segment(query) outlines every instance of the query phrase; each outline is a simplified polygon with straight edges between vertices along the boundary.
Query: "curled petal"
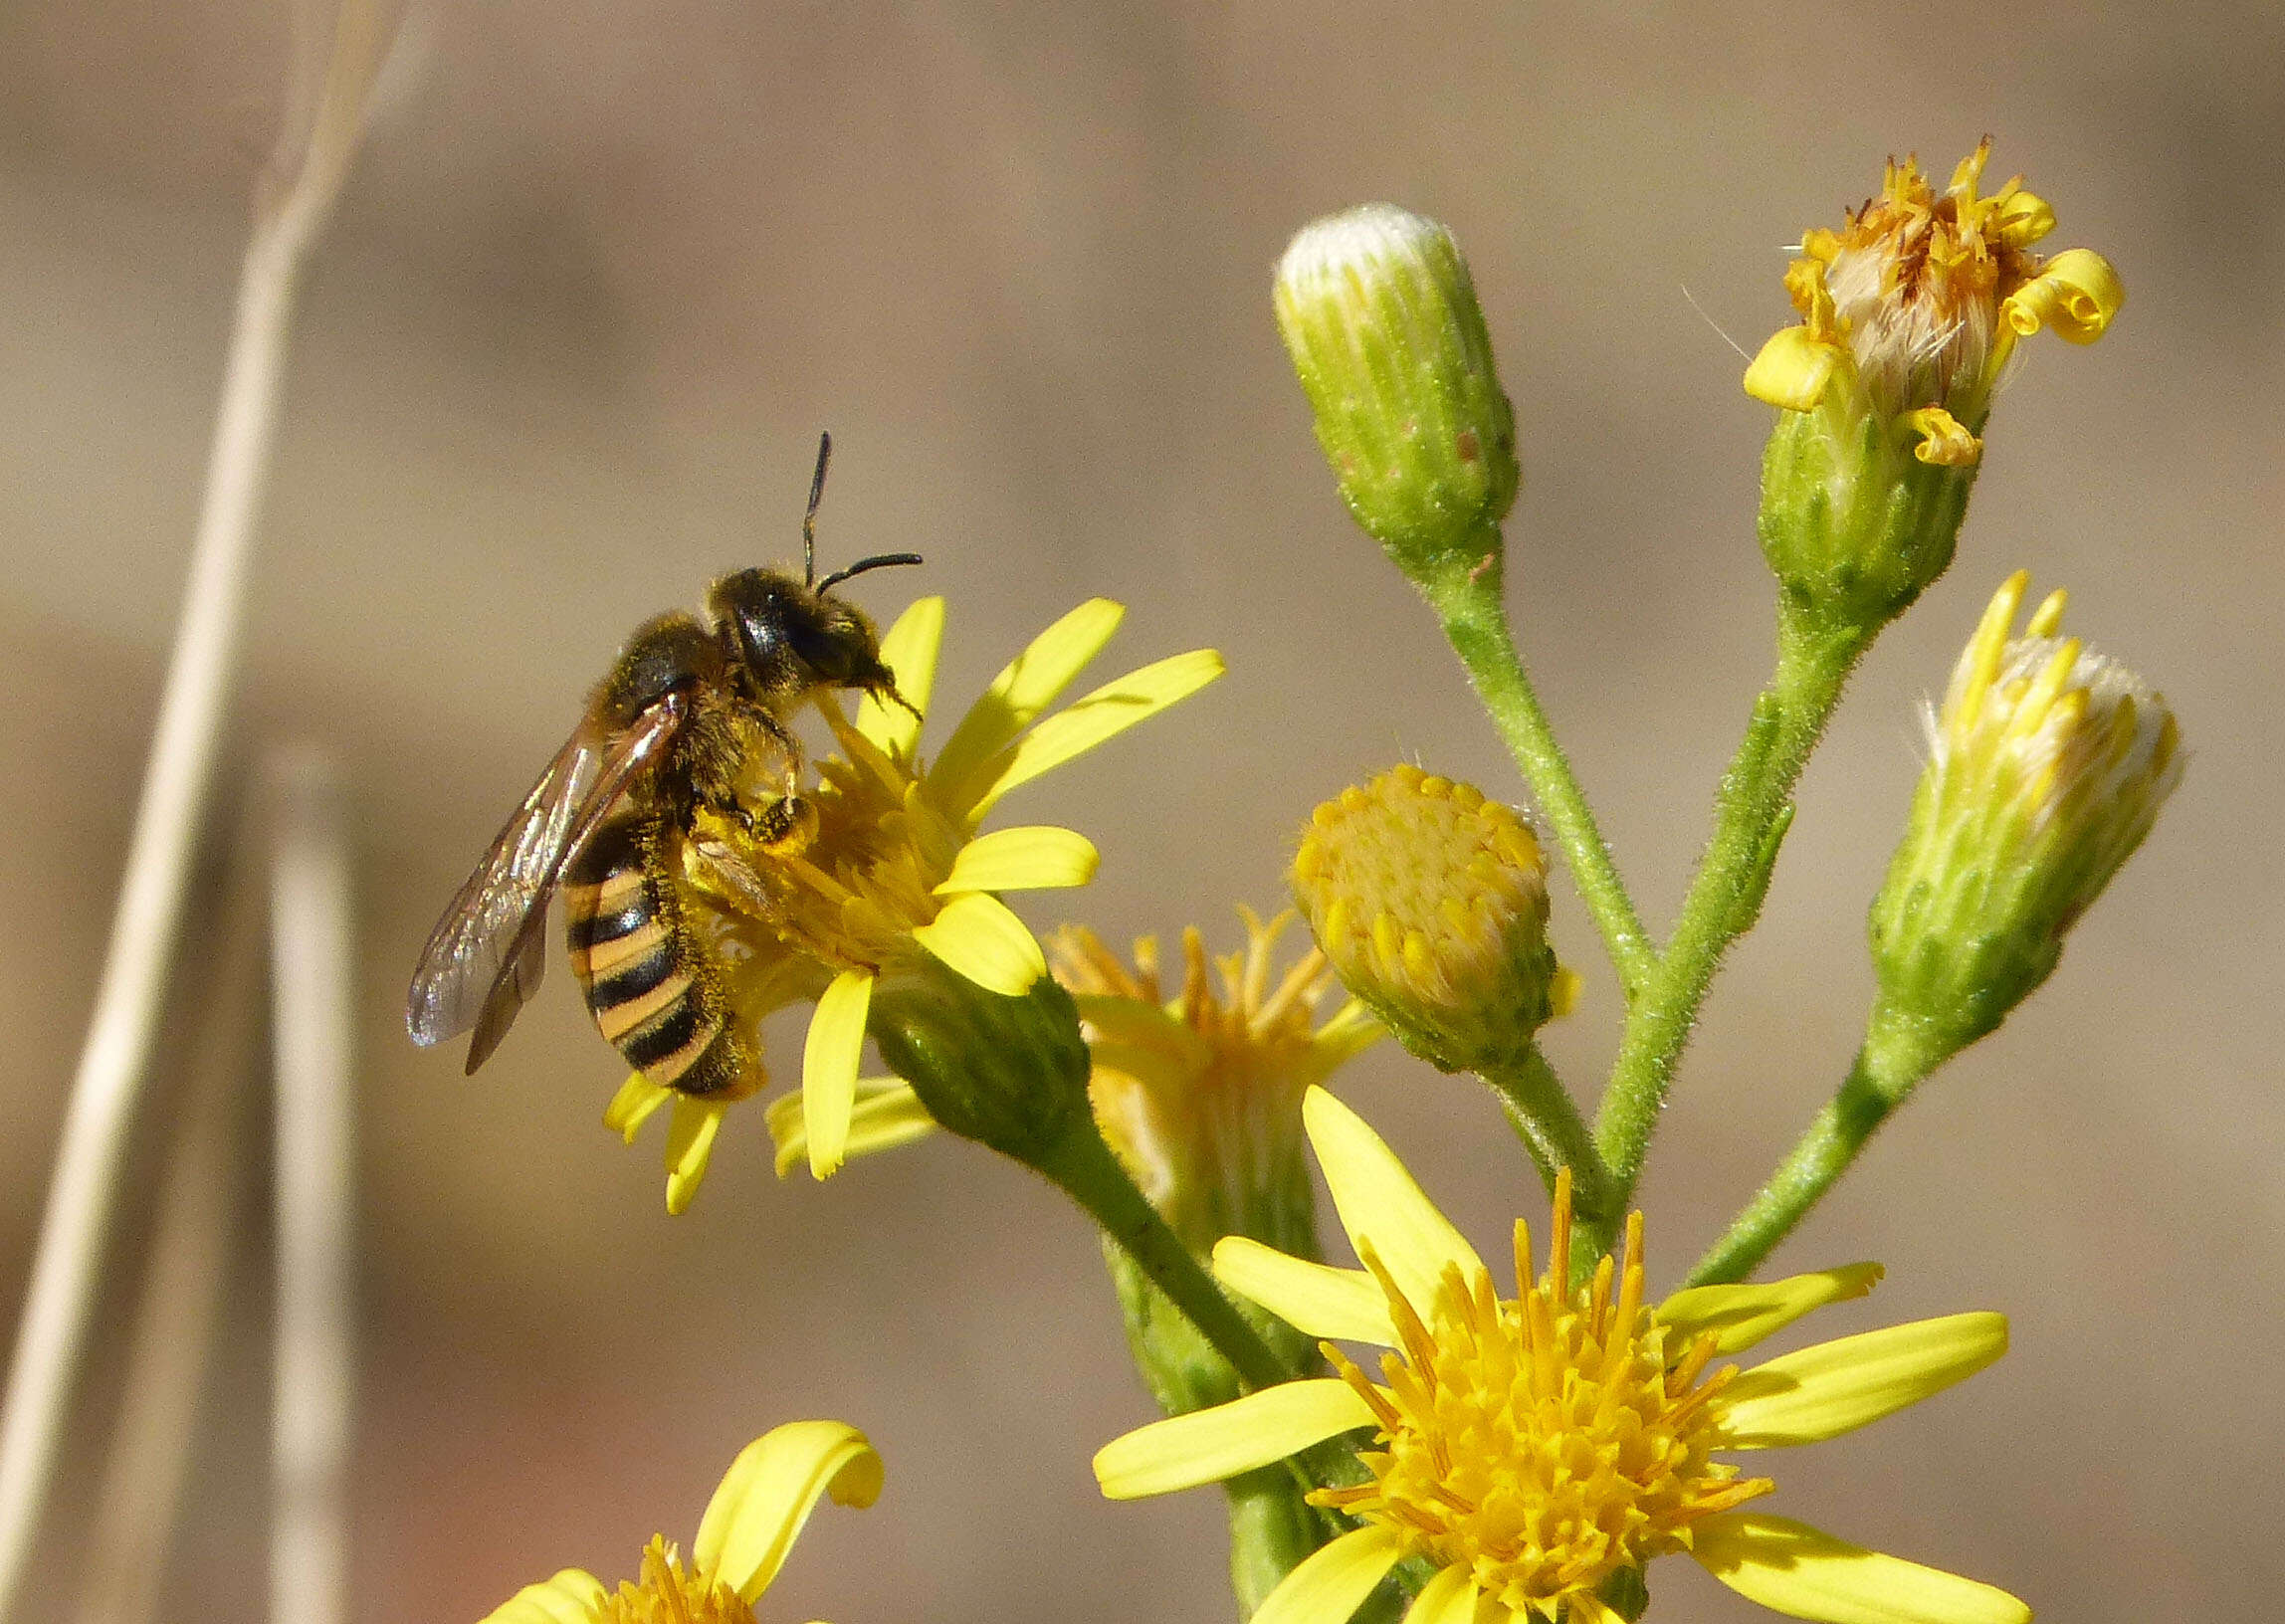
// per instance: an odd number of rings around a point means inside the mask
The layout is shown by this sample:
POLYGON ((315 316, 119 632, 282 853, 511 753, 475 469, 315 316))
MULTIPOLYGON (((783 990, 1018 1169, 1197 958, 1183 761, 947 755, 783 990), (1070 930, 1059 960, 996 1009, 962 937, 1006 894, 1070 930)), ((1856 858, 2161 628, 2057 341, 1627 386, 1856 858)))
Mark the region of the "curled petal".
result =
POLYGON ((912 759, 932 693, 944 624, 945 600, 938 595, 915 600, 880 641, 880 657, 895 677, 897 691, 914 709, 910 710, 867 694, 857 710, 856 730, 888 756, 912 759))
POLYGON ((807 1032, 801 1093, 810 1170, 820 1181, 839 1169, 845 1160, 857 1086, 857 1079, 875 977, 869 972, 852 970, 839 973, 820 998, 807 1032))
POLYGON ((781 1425, 742 1450, 717 1489, 703 1517, 693 1553, 700 1571, 731 1587, 749 1606, 771 1582, 819 1498, 829 1493, 837 1504, 862 1508, 873 1504, 883 1484, 883 1464, 863 1433, 841 1422, 818 1420, 781 1425))
POLYGON ((1680 1291, 1658 1306, 1654 1317, 1672 1331, 1667 1346, 1678 1350, 1709 1330, 1717 1335, 1716 1354, 1727 1355, 1744 1351, 1818 1308, 1867 1295, 1885 1273, 1878 1263, 1862 1263, 1770 1282, 1697 1287, 1680 1291))
POLYGON ((1729 1513, 1706 1518, 1695 1524, 1691 1554, 1720 1581, 1766 1608, 1826 1624, 2028 1624, 2032 1611, 2015 1596, 1976 1581, 1849 1544, 1804 1524, 1765 1514, 1729 1513))
POLYGON ((2123 304, 2126 291, 2114 268, 2103 257, 2089 250, 2069 249, 2051 258, 2030 282, 2013 293, 2002 303, 2002 313, 2016 333, 2026 337, 2047 325, 2068 342, 2087 345, 2100 337, 2123 304))
POLYGON ((1757 1366, 1735 1379, 1715 1401, 1727 1448, 1750 1449, 1810 1443, 1846 1433, 1937 1393, 1994 1362, 2007 1348, 2007 1322, 1999 1313, 1979 1312, 1922 1320, 1817 1344, 1757 1366))
POLYGON ((1105 1497, 1116 1500, 1138 1499, 1213 1483, 1275 1462, 1345 1431, 1373 1424, 1375 1416, 1361 1395, 1337 1377, 1288 1381, 1213 1407, 1150 1424, 1113 1440, 1097 1453, 1093 1466, 1105 1497))
POLYGON ((1228 1236, 1216 1244, 1212 1256, 1215 1278, 1312 1336, 1397 1345, 1387 1301, 1377 1282, 1365 1271, 1341 1269, 1292 1257, 1244 1236, 1228 1236))
POLYGON ((1821 399, 1842 356, 1839 347, 1814 337, 1806 326, 1793 325, 1774 332, 1749 366, 1742 382, 1746 393, 1755 398, 1786 410, 1804 412, 1813 408, 1821 399))
POLYGON ((1980 459, 1981 443, 1942 406, 1928 406, 1905 413, 1904 422, 1922 437, 1913 449, 1916 459, 1924 463, 1945 467, 1972 467, 1980 459))
POLYGON ((1253 1615, 1254 1624, 1345 1624, 1391 1569, 1403 1550, 1401 1535, 1384 1527, 1365 1527, 1349 1531, 1317 1550, 1286 1575, 1253 1615))
POLYGON ((1448 1266, 1458 1264, 1464 1280, 1472 1280, 1484 1269, 1479 1256, 1422 1191, 1392 1151, 1362 1119, 1324 1089, 1313 1087, 1304 1097, 1304 1122, 1346 1231, 1360 1253, 1367 1241, 1416 1310, 1426 1312, 1448 1266))
MULTIPOLYGON (((844 1149, 845 1157, 856 1158, 889 1150, 915 1141, 935 1131, 937 1125, 909 1086, 896 1078, 859 1078, 844 1149)), ((770 1102, 765 1116, 775 1147, 774 1171, 782 1179, 807 1161, 808 1142, 803 1096, 795 1091, 770 1102)))
POLYGON ((938 914, 935 919, 913 930, 914 939, 948 967, 991 992, 1010 997, 1021 997, 1046 971, 1045 956, 1035 937, 1016 915, 994 898, 982 893, 970 893, 954 898, 938 914))
POLYGON ((577 1569, 564 1569, 543 1582, 525 1587, 486 1617, 481 1624, 592 1624, 601 1618, 606 1596, 605 1587, 593 1575, 577 1569))

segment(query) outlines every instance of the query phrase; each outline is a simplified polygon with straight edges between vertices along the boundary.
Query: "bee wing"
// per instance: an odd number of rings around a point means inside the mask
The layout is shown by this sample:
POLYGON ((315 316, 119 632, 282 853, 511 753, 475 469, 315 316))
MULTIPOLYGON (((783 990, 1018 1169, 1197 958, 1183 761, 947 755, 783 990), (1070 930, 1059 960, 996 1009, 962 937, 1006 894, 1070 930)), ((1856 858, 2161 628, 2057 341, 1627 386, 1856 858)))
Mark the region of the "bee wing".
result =
POLYGON ((424 948, 408 993, 406 1019, 412 1041, 427 1047, 474 1028, 467 1071, 476 1071, 505 1035, 520 1006, 537 989, 544 967, 543 927, 549 900, 564 869, 591 838, 636 773, 680 727, 688 707, 680 695, 671 695, 644 711, 635 726, 613 739, 584 723, 564 744, 441 917, 424 948))

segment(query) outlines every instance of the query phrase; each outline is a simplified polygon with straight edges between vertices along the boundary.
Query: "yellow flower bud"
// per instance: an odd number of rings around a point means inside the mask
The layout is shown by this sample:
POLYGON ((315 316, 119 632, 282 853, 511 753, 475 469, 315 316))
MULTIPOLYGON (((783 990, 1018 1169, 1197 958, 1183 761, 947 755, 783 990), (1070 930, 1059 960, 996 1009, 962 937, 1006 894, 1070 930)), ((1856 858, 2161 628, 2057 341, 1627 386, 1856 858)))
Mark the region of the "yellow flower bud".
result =
POLYGON ((1990 196, 1978 195, 1989 148, 1987 140, 1959 165, 1946 189, 1937 192, 1912 159, 1888 166, 1880 194, 1847 217, 1841 230, 1807 231, 1784 281, 1801 322, 1773 335, 1746 371, 1745 389, 1782 412, 1766 456, 1761 535, 1768 560, 1790 593, 1854 625, 1874 626, 1902 611, 1950 562, 1975 470, 1994 391, 2017 341, 2048 325, 2074 344, 2094 341, 2124 303, 2124 286, 2101 255, 2075 248, 2044 261, 2030 248, 2055 228, 2052 208, 2012 178, 1990 196))
POLYGON ((1499 552, 1498 524, 1512 504, 1520 482, 1512 410, 1497 378, 1490 341, 1465 258, 1445 227, 1390 205, 1372 203, 1313 222, 1295 237, 1277 271, 1273 297, 1279 326, 1315 413, 1317 433, 1351 513, 1418 585, 1457 570, 1477 570, 1499 552))
POLYGON ((2002 584, 1959 663, 1940 711, 1930 718, 1931 758, 1917 793, 1907 833, 1871 913, 1870 932, 1885 1007, 1927 1034, 1937 1060, 1993 1029, 2055 967, 2064 936, 2145 837, 2182 770, 2177 723, 2164 699, 2131 670, 2061 634, 2064 593, 2052 593, 2013 641, 2009 634, 2029 581, 2021 571, 2002 584))
POLYGON ((1304 830, 1292 871, 1293 893, 1341 980, 1415 1054, 1448 1072, 1512 1068, 1528 1050, 1537 1027, 1570 1007, 1577 978, 1559 966, 1547 940, 1549 907, 1544 859, 1537 837, 1517 813, 1466 785, 1402 764, 1317 808, 1304 830))

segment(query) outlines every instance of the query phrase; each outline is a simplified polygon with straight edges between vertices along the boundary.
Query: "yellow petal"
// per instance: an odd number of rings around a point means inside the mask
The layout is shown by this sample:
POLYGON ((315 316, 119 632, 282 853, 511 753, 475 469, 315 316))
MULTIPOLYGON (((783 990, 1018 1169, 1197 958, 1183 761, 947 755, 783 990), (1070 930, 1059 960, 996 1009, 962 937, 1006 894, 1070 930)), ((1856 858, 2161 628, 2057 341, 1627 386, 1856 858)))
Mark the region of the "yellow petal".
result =
POLYGON ((835 1172, 846 1158, 858 1074, 875 977, 868 971, 850 970, 838 974, 819 999, 806 1036, 801 1093, 809 1163, 813 1178, 821 1180, 835 1172))
POLYGON ((1076 677, 1109 641, 1126 613, 1123 605, 1100 597, 1085 602, 1047 628, 1005 668, 966 713, 928 772, 928 782, 940 799, 957 800, 953 791, 988 760, 1008 745, 1076 677))
MULTIPOLYGON (((911 603, 880 642, 881 660, 895 676, 897 691, 923 715, 930 703, 944 624, 945 602, 941 596, 930 596, 911 603)), ((887 705, 869 694, 860 703, 855 725, 859 733, 888 755, 912 759, 921 732, 921 717, 892 703, 887 705)))
MULTIPOLYGON (((1404 1616, 1404 1624, 1472 1624, 1480 1597, 1470 1569, 1465 1564, 1440 1567, 1424 1586, 1404 1616)), ((1584 1618, 1572 1600, 1570 1617, 1584 1624, 1584 1618)))
POLYGON ((1388 1528, 1373 1526, 1350 1530, 1317 1550, 1286 1575, 1253 1615, 1253 1624, 1345 1624, 1394 1565, 1403 1550, 1403 1536, 1388 1528))
POLYGON ((1219 1241, 1213 1249, 1213 1270, 1217 1279, 1312 1336, 1397 1345, 1387 1301, 1377 1282, 1365 1271, 1340 1269, 1292 1257, 1246 1237, 1232 1236, 1219 1241))
POLYGON ((1446 1266, 1456 1263, 1467 1281, 1484 1268, 1474 1250, 1421 1190, 1394 1154, 1370 1127, 1327 1091, 1313 1087, 1304 1097, 1304 1124, 1322 1167, 1343 1225, 1359 1254, 1367 1241, 1417 1312, 1428 1316, 1446 1266))
POLYGON ((1006 996, 1022 996, 1046 971, 1045 957, 1033 933, 1002 903, 984 893, 970 893, 956 898, 942 908, 935 920, 912 931, 915 939, 945 965, 985 989, 1006 996))
POLYGON ((606 1127, 621 1134, 626 1143, 632 1144, 641 1126, 662 1107, 675 1098, 675 1091, 653 1083, 640 1071, 630 1075, 607 1107, 603 1119, 606 1127))
POLYGON ((686 1212, 703 1182, 724 1117, 731 1102, 727 1098, 700 1099, 677 1096, 666 1147, 666 1164, 668 1173, 667 1208, 671 1216, 686 1212))
POLYGON ((1116 1500, 1136 1499, 1206 1485, 1277 1461, 1341 1433, 1373 1424, 1374 1416, 1362 1397, 1340 1378, 1320 1378, 1285 1382, 1217 1406, 1153 1423, 1111 1441, 1095 1456, 1093 1466, 1105 1497, 1116 1500))
POLYGON ((1802 1523, 1763 1514, 1731 1512, 1695 1522, 1691 1554, 1723 1583, 1761 1605, 1785 1614, 1829 1624, 2028 1624, 2032 1612, 2022 1601, 1992 1586, 1849 1544, 1802 1523))
POLYGON ((525 1587, 486 1617, 481 1624, 589 1624, 601 1618, 606 1595, 605 1587, 592 1575, 578 1569, 564 1569, 543 1582, 525 1587))
POLYGON ((749 1605, 767 1588, 819 1498, 829 1493, 836 1504, 864 1508, 876 1501, 883 1482, 882 1461, 862 1432, 838 1421, 815 1420, 782 1424, 739 1452, 704 1513, 693 1552, 697 1569, 732 1587, 749 1605))
POLYGON ((2028 336, 2046 324, 2072 344, 2090 344, 2100 337, 2123 305, 2125 290, 2114 268, 2100 255, 2082 248, 2061 252, 2046 262, 2036 277, 2002 302, 2001 312, 2017 334, 2028 336))
MULTIPOLYGON (((937 1125, 907 1084, 894 1078, 859 1078, 844 1150, 846 1157, 857 1158, 893 1149, 929 1135, 937 1125)), ((782 1179, 807 1160, 808 1139, 801 1093, 796 1090, 771 1101, 764 1116, 775 1146, 775 1172, 782 1179)))
POLYGON ((1851 1431, 1947 1388, 1994 1362, 2007 1348, 2007 1323, 2002 1314, 1977 1312, 1912 1322, 1810 1346, 1742 1373, 1713 1403, 1723 1425, 1726 1448, 1750 1449, 1815 1442, 1851 1431))
POLYGON ((1000 829, 962 845, 947 878, 935 889, 935 896, 947 897, 966 892, 1002 892, 1082 886, 1093 879, 1100 861, 1097 849, 1087 838, 1071 830, 1054 826, 1025 826, 1000 829))
POLYGON ((1679 1291, 1656 1308, 1655 1318, 1672 1331, 1665 1345, 1677 1355, 1701 1334, 1712 1330, 1718 1337, 1716 1352, 1724 1356, 1745 1350, 1820 1307, 1866 1296, 1885 1274, 1878 1263, 1863 1263, 1771 1282, 1698 1287, 1679 1291))
POLYGON ((1200 650, 1159 661, 1096 690, 1044 721, 979 767, 950 804, 974 824, 1008 791, 1080 755, 1184 699, 1223 675, 1226 667, 1217 651, 1200 650))
POLYGON ((1841 356, 1837 347, 1813 337, 1806 326, 1796 325, 1780 329, 1766 341, 1744 375, 1743 387, 1750 396, 1785 410, 1804 412, 1814 407, 1821 399, 1841 356))
POLYGON ((1904 422, 1921 437, 1913 448, 1916 459, 1929 465, 1947 467, 1973 467, 1980 460, 1981 442, 1941 406, 1928 406, 1905 413, 1904 422))

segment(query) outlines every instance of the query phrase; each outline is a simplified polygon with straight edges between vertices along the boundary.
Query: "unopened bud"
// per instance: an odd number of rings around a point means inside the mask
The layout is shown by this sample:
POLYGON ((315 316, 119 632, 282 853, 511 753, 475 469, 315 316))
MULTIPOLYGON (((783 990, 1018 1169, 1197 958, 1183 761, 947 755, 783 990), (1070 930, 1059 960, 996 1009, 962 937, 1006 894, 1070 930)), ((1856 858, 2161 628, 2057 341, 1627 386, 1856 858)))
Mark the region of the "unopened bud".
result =
POLYGON ((2061 635, 2064 594, 2056 591, 2032 615, 2022 637, 2009 639, 2029 578, 2019 571, 1999 588, 1955 672, 1941 710, 1930 718, 1931 758, 1915 798, 1909 828, 1871 913, 1870 933, 1885 1008, 1927 1033, 1934 1061, 1989 1032, 2053 970, 2067 932, 2147 835, 2182 768, 2177 723, 2164 699, 2128 668, 2061 635))
POLYGON ((1303 834, 1292 872, 1295 896, 1338 975, 1409 1051, 1448 1072, 1502 1070, 1520 1063, 1541 1024, 1567 1010, 1575 995, 1576 977, 1558 965, 1547 939, 1549 909, 1544 858, 1537 837, 1517 813, 1466 785, 1402 764, 1317 808, 1303 834))
POLYGON ((1512 409, 1496 375, 1491 344, 1466 261, 1445 227, 1391 205, 1369 204, 1319 220, 1297 234, 1278 267, 1273 296, 1279 326, 1315 413, 1317 433, 1350 512, 1417 585, 1480 568, 1499 551, 1498 525, 1512 505, 1520 481, 1512 409))

